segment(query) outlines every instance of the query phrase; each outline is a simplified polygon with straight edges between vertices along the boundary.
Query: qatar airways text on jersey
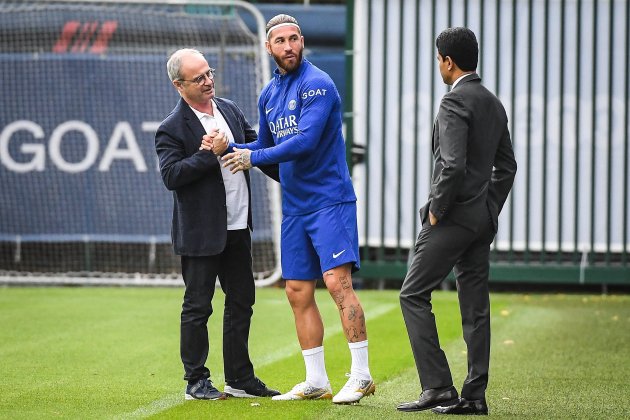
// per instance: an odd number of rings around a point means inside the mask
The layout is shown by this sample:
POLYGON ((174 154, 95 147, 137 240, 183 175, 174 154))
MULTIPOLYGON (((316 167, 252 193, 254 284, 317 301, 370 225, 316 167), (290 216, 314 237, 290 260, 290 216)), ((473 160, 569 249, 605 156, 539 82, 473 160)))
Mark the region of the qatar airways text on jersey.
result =
POLYGON ((299 131, 297 124, 296 115, 290 115, 286 117, 280 117, 275 120, 277 121, 269 121, 269 126, 270 130, 276 137, 278 139, 288 135, 296 135, 299 131))

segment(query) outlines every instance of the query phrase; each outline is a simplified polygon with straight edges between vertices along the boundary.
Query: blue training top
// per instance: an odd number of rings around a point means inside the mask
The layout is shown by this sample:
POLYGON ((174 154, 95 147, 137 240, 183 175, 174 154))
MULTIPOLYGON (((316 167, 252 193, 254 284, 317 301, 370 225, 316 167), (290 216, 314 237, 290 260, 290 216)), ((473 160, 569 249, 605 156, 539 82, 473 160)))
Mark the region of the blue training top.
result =
POLYGON ((342 118, 340 97, 332 79, 325 73, 304 58, 301 64, 294 72, 282 74, 276 68, 273 78, 262 91, 258 103, 260 120, 258 138, 255 142, 233 146, 252 150, 251 163, 256 166, 279 163, 280 181, 282 188, 282 207, 284 215, 297 215, 306 214, 334 204, 357 201, 346 162, 345 145, 342 133, 342 118))

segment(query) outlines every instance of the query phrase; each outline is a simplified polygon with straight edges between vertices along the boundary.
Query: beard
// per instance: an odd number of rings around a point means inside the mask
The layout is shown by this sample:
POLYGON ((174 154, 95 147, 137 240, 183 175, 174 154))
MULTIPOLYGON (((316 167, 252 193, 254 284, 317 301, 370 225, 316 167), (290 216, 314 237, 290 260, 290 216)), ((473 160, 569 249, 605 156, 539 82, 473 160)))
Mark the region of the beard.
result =
POLYGON ((299 67, 302 61, 303 52, 303 48, 302 47, 297 55, 297 59, 296 59, 295 63, 291 64, 289 63, 285 63, 281 57, 274 55, 273 56, 274 60, 279 68, 285 72, 288 73, 293 71, 299 67))

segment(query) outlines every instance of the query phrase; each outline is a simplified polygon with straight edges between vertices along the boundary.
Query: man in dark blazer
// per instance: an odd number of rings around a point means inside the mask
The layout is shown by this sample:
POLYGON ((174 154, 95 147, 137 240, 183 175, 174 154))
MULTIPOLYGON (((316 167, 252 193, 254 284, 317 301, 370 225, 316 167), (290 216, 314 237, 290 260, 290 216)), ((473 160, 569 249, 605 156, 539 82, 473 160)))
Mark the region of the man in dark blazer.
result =
POLYGON ((442 98, 433 131, 434 168, 428 203, 420 210, 422 226, 415 245, 414 256, 400 293, 401 306, 423 392, 417 401, 400 404, 397 408, 401 411, 417 411, 429 409, 441 414, 488 414, 485 398, 488 376, 490 348, 490 308, 488 286, 490 245, 496 234, 499 214, 513 184, 516 168, 505 111, 499 99, 485 88, 475 71, 478 59, 478 44, 473 32, 465 28, 448 28, 436 38, 438 64, 443 81, 454 88, 442 98), (454 267, 464 336, 467 347, 468 373, 462 388, 460 399, 454 386, 446 357, 440 346, 430 296, 454 267))
MULTIPOLYGON (((252 269, 251 238, 252 221, 250 180, 248 172, 239 175, 222 168, 216 155, 226 151, 228 142, 243 143, 255 140, 257 136, 238 107, 230 100, 215 97, 214 74, 203 55, 198 50, 182 49, 172 54, 167 63, 167 74, 182 98, 158 128, 155 141, 162 179, 167 189, 173 191, 174 203, 172 229, 172 239, 175 253, 181 256, 181 264, 185 290, 181 316, 180 353, 188 383, 185 393, 185 399, 225 400, 226 394, 238 397, 278 396, 278 391, 270 389, 255 376, 248 352, 248 339, 253 305, 255 301, 255 287, 252 269), (205 365, 209 350, 207 322, 212 312, 212 302, 217 275, 225 296, 223 331, 223 350, 225 385, 224 392, 217 391, 210 380, 210 371, 205 365), (211 146, 201 145, 204 137, 211 146)), ((278 166, 261 168, 268 175, 278 181, 278 166)))

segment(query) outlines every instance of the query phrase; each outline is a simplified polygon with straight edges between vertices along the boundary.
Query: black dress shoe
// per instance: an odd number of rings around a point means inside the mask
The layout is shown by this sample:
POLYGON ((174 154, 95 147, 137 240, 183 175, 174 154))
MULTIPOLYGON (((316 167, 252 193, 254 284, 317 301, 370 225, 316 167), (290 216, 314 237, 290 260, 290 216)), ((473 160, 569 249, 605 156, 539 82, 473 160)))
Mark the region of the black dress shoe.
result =
POLYGON ((462 397, 457 404, 449 406, 441 405, 432 409, 433 412, 439 414, 462 415, 488 415, 488 408, 485 400, 468 400, 462 397))
POLYGON ((268 388, 259 378, 255 377, 250 380, 242 384, 225 385, 224 392, 228 395, 233 397, 242 398, 267 397, 271 397, 276 395, 280 395, 280 392, 276 390, 268 388))
POLYGON ((423 391, 420 396, 418 401, 403 403, 397 406, 397 410, 408 412, 427 410, 439 406, 449 406, 458 403, 458 393, 452 385, 448 387, 429 389, 423 391))
POLYGON ((200 399, 205 400, 225 400, 227 397, 225 393, 218 391, 213 385, 211 381, 207 378, 202 378, 197 381, 187 385, 185 393, 185 399, 188 400, 200 399))

